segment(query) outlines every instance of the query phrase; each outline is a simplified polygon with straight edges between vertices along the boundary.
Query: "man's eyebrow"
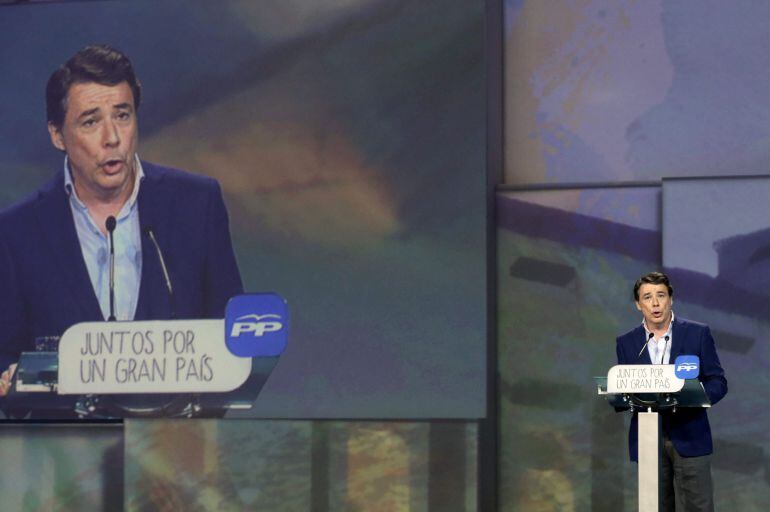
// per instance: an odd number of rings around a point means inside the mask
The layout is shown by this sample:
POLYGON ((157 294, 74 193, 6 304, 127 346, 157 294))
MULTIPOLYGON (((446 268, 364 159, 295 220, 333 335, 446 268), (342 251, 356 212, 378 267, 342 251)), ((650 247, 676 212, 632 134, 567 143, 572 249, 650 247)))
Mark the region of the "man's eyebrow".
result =
POLYGON ((133 110, 133 108, 132 104, 127 102, 124 102, 119 104, 113 105, 114 110, 115 109, 126 109, 133 110))
POLYGON ((83 112, 78 116, 78 120, 79 119, 90 116, 98 112, 99 111, 99 107, 95 107, 95 108, 90 109, 83 112))

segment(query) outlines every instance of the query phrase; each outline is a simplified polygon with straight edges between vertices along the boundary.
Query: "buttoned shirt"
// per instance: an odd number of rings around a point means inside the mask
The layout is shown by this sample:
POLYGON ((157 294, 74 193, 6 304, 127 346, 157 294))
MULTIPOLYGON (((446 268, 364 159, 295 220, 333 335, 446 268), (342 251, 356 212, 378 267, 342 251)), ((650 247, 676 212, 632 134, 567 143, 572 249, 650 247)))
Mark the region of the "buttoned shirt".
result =
MULTIPOLYGON (((649 341, 647 346, 650 357, 653 364, 669 364, 672 340, 672 329, 674 318, 673 311, 671 315, 671 320, 669 324, 668 329, 664 335, 657 339, 653 336, 649 341)), ((648 329, 644 320, 643 320, 642 324, 644 327, 646 335, 646 339, 648 339, 651 333, 648 329)))
MULTIPOLYGON (((139 158, 135 155, 135 179, 132 193, 116 217, 116 226, 113 233, 115 260, 114 289, 115 293, 115 315, 117 320, 132 320, 135 314, 138 298, 142 266, 141 235, 137 197, 144 174, 139 158)), ((87 207, 78 196, 70 173, 68 160, 65 156, 64 186, 68 196, 78 238, 91 283, 105 320, 109 318, 110 313, 109 294, 110 248, 108 235, 103 233, 91 216, 87 207)))

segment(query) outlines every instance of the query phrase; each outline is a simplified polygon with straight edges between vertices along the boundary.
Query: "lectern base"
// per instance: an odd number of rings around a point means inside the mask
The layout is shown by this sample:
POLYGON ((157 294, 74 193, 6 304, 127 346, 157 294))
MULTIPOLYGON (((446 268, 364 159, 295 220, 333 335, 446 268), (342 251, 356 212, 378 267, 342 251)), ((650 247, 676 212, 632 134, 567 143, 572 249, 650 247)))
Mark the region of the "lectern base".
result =
POLYGON ((662 453, 661 428, 660 415, 656 412, 639 412, 638 417, 638 486, 639 512, 657 512, 661 509, 662 497, 660 490, 660 460, 662 453))

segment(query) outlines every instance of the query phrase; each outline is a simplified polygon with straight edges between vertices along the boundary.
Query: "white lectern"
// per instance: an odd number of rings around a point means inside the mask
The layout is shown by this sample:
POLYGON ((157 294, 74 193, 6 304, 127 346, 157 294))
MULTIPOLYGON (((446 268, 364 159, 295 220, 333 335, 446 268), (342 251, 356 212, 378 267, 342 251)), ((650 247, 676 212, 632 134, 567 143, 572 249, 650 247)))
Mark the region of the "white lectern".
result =
POLYGON ((607 377, 594 377, 598 387, 598 394, 606 397, 610 405, 618 411, 628 410, 638 414, 638 494, 639 512, 657 512, 661 509, 660 476, 660 465, 662 445, 661 414, 674 413, 678 407, 711 407, 710 402, 699 379, 680 379, 675 376, 674 365, 618 365, 611 368, 607 377))

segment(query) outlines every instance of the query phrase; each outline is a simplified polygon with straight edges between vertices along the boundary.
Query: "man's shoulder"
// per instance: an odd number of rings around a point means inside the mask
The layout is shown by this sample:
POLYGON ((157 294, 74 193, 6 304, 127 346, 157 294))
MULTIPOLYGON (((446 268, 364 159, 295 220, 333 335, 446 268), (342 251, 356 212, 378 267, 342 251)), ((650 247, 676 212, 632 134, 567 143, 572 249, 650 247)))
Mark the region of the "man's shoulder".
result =
POLYGON ((629 331, 625 332, 619 336, 618 335, 618 339, 625 338, 632 338, 639 335, 639 333, 644 332, 644 327, 640 324, 635 327, 629 331))
POLYGON ((141 163, 145 176, 149 183, 165 186, 171 186, 177 189, 178 187, 194 189, 208 189, 218 186, 216 180, 210 177, 198 174, 184 170, 148 162, 143 160, 141 163))
POLYGON ((709 329, 707 324, 679 317, 675 317, 674 322, 674 327, 680 329, 691 331, 701 331, 709 329))
POLYGON ((0 224, 15 219, 22 218, 29 215, 33 211, 33 206, 37 200, 39 194, 38 192, 34 192, 4 208, 0 210, 0 224))
POLYGON ((4 208, 0 209, 0 224, 4 229, 8 226, 23 226, 26 221, 36 218, 38 208, 42 200, 56 191, 57 184, 61 185, 63 195, 63 179, 60 172, 56 172, 55 176, 38 189, 19 200, 4 208))
POLYGON ((630 339, 634 339, 643 334, 644 328, 641 324, 628 331, 622 334, 617 337, 617 341, 620 343, 630 339))

